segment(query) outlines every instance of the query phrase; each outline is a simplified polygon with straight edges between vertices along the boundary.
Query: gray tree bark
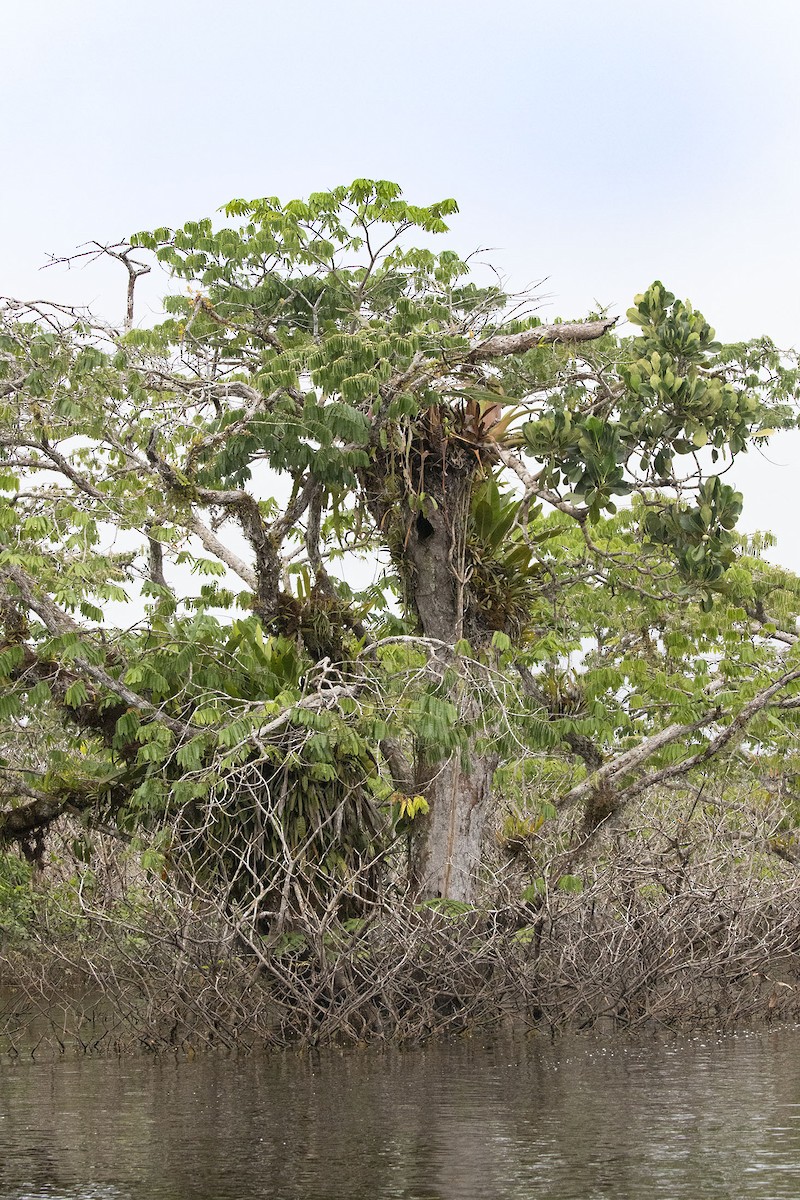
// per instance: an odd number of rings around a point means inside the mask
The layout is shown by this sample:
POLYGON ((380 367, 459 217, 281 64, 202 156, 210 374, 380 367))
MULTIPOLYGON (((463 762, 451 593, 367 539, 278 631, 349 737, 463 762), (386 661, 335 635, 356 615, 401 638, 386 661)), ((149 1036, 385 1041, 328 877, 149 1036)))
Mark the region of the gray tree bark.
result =
POLYGON ((424 898, 443 898, 471 903, 475 900, 487 819, 491 807, 493 774, 497 761, 495 757, 472 755, 467 765, 457 754, 429 768, 418 779, 419 789, 429 802, 429 814, 416 820, 420 823, 415 832, 412 863, 412 884, 417 894, 424 898))
MULTIPOLYGON (((417 762, 414 789, 428 800, 429 814, 417 818, 412 846, 412 885, 420 898, 443 898, 472 903, 475 897, 487 818, 490 810, 495 757, 477 753, 468 746, 465 754, 457 753, 436 763, 417 762)), ((472 471, 450 476, 436 507, 417 517, 406 546, 407 580, 424 635, 451 646, 463 636, 464 604, 463 558, 472 471)))

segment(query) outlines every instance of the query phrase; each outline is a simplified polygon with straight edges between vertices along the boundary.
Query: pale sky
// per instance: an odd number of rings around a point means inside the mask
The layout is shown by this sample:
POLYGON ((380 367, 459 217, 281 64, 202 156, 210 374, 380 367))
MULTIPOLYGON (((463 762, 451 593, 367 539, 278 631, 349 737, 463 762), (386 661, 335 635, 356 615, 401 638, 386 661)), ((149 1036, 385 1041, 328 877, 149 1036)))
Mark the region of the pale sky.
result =
MULTIPOLYGON (((545 278, 543 317, 580 317, 599 303, 620 314, 655 277, 700 308, 726 341, 768 333, 782 346, 800 345, 800 71, 800 6, 786 0, 672 0, 667 4, 640 1, 406 0, 401 5, 362 0, 226 0, 70 0, 28 0, 3 6, 1 92, 3 187, 0 197, 0 293, 94 303, 103 316, 120 319, 123 283, 106 269, 37 271, 50 251, 63 255, 90 238, 111 242, 144 228, 210 215, 232 196, 302 195, 362 176, 394 178, 415 203, 455 195, 462 211, 452 222, 452 244, 462 252, 486 246, 514 289, 545 278)), ((800 433, 781 437, 734 472, 745 494, 744 529, 770 528, 779 535, 775 558, 800 572, 800 523, 797 519, 800 433)))

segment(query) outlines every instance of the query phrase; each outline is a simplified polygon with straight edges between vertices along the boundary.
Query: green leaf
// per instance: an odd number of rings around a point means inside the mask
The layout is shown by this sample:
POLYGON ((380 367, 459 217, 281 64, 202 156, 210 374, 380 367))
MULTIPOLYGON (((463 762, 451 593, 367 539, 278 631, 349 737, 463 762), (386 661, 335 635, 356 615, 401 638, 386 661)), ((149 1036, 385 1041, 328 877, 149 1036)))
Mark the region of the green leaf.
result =
POLYGON ((579 894, 584 890, 584 883, 581 878, 573 875, 566 874, 559 877, 557 884, 558 889, 564 892, 579 894))
POLYGON ((65 702, 67 706, 74 708, 79 707, 88 701, 88 692, 85 684, 83 680, 77 678, 68 688, 65 694, 65 702))

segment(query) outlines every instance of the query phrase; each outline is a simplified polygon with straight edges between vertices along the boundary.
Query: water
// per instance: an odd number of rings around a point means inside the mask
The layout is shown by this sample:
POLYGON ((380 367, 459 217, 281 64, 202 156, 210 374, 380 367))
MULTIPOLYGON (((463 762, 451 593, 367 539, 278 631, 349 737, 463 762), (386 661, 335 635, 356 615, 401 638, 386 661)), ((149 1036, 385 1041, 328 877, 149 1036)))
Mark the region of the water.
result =
POLYGON ((652 1197, 780 1200, 800 1197, 800 1027, 755 1035, 641 1044, 573 1040, 554 1047, 536 1042, 487 1046, 471 1042, 399 1053, 354 1052, 232 1061, 75 1060, 0 1065, 0 1200, 49 1197, 76 1200, 390 1200, 532 1200, 545 1196, 560 1200, 648 1200, 652 1197))

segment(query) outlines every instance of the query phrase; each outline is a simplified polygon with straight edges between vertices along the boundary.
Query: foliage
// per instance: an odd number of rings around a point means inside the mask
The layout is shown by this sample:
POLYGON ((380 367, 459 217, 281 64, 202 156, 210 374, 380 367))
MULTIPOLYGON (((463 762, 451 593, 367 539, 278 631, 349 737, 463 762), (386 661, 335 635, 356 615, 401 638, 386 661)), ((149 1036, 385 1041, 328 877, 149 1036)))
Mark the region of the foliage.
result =
MULTIPOLYGON (((634 301, 635 337, 618 336, 608 318, 548 325, 493 285, 481 286, 459 255, 426 247, 456 209, 454 201, 412 206, 392 182, 360 180, 283 205, 275 197, 230 202, 219 225, 207 219, 136 234, 125 253, 154 257, 179 284, 159 325, 112 329, 87 313, 7 302, 0 331, 0 719, 5 731, 0 839, 40 858, 43 832, 66 811, 142 839, 147 870, 213 879, 232 907, 254 905, 266 929, 309 907, 351 917, 376 896, 397 833, 408 834, 413 851, 433 841, 448 794, 480 815, 492 807, 476 763, 498 764, 523 797, 532 775, 560 781, 547 803, 584 803, 587 834, 653 782, 708 770, 715 756, 736 753, 746 727, 765 755, 783 754, 796 736, 798 583, 751 553, 734 532, 742 499, 717 473, 753 439, 790 425, 799 382, 795 363, 765 339, 737 347, 720 346, 704 317, 656 282, 634 301)), ((420 892, 442 890, 431 875, 420 892)), ((470 901, 471 881, 453 901, 470 901)))
POLYGON ((1 853, 0 858, 0 941, 12 941, 25 936, 33 914, 31 891, 30 868, 16 856, 8 853, 1 853))

